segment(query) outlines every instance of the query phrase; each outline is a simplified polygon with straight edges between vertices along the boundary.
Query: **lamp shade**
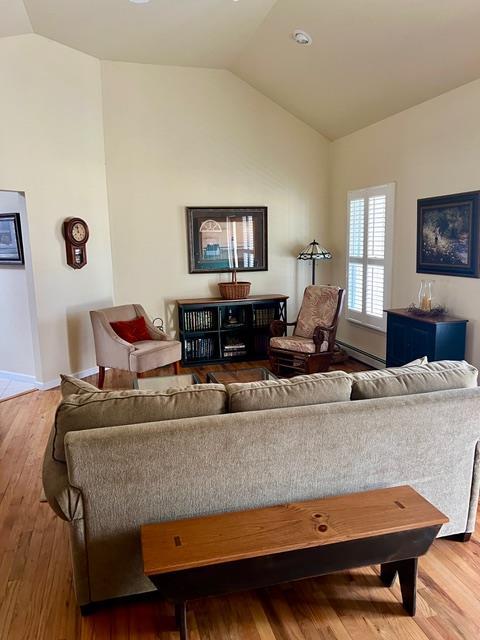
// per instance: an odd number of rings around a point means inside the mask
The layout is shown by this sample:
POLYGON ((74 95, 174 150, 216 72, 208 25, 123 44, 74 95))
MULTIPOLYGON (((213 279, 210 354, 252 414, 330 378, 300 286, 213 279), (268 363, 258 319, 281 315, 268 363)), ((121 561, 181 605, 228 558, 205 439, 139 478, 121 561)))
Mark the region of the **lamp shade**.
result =
POLYGON ((317 260, 332 259, 332 254, 325 248, 320 246, 316 240, 314 240, 302 250, 297 257, 297 259, 302 260, 317 260))

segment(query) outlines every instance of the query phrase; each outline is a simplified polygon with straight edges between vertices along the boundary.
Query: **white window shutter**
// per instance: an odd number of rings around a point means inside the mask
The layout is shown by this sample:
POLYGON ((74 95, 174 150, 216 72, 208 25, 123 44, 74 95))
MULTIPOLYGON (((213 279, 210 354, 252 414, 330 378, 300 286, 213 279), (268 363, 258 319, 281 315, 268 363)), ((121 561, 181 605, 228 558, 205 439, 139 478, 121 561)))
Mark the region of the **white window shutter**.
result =
POLYGON ((384 310, 390 301, 391 263, 392 258, 394 189, 395 185, 391 184, 349 192, 348 197, 348 215, 347 300, 347 318, 352 321, 385 331, 386 327, 384 310))

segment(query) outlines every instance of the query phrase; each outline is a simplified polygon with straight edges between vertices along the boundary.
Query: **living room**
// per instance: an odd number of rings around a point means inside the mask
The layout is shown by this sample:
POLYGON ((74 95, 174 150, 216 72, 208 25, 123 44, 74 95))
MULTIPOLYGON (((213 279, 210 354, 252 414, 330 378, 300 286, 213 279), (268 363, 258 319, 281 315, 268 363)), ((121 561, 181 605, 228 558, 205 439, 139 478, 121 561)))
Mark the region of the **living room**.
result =
MULTIPOLYGON (((461 387, 480 364, 478 325, 478 231, 480 71, 476 29, 480 9, 474 0, 412 3, 296 0, 223 0, 75 2, 14 0, 0 4, 0 67, 5 99, 1 101, 0 214, 18 213, 20 262, 0 265, 0 285, 5 299, 1 314, 0 394, 9 387, 11 399, 0 398, 2 562, 0 572, 0 636, 8 638, 178 637, 169 602, 151 598, 106 605, 83 618, 70 557, 80 525, 61 520, 43 499, 41 463, 60 397, 60 373, 97 384, 98 364, 106 368, 105 391, 131 388, 136 375, 99 361, 89 312, 137 303, 170 340, 182 340, 178 300, 219 298, 219 284, 231 281, 231 269, 197 273, 189 262, 192 233, 186 209, 266 209, 264 235, 266 263, 261 270, 238 271, 238 281, 249 281, 251 297, 285 296, 287 321, 295 322, 314 268, 315 283, 345 289, 329 373, 380 369, 399 360, 387 351, 386 310, 429 303, 413 321, 439 327, 445 315, 456 318, 461 337, 447 340, 447 356, 431 357, 431 345, 420 341, 420 355, 436 361, 468 361, 461 387), (472 207, 471 227, 457 236, 466 243, 472 268, 424 265, 419 245, 421 207, 456 205, 431 199, 467 194, 472 207), (378 187, 386 197, 382 260, 363 263, 352 249, 353 202, 370 197, 378 187), (384 268, 378 324, 356 306, 354 266, 384 268), (87 224, 82 269, 68 264, 64 223, 72 217, 87 224), (325 253, 317 259, 297 259, 315 239, 325 253), (432 295, 418 294, 422 283, 434 282, 432 295), (2 193, 17 200, 2 207, 2 193)), ((466 543, 440 538, 420 563, 416 618, 404 615, 400 587, 378 589, 375 570, 362 568, 282 586, 193 601, 187 616, 192 638, 411 638, 478 638, 476 590, 480 585, 477 554, 478 532, 466 543)), ((438 433, 429 445, 439 451, 433 466, 447 461, 441 434, 474 428, 475 390, 442 388, 437 412, 438 433)), ((412 452, 395 441, 375 475, 366 470, 348 485, 348 493, 414 483, 416 470, 383 477, 386 467, 412 452)), ((206 383, 208 372, 261 368, 274 372, 266 351, 260 359, 238 357, 236 362, 188 364, 183 351, 178 372, 206 383)), ((474 472, 460 461, 475 455, 460 439, 440 490, 422 492, 444 513, 449 474, 458 466, 464 493, 469 481, 475 496, 474 472)), ((430 409, 389 397, 392 406, 378 408, 400 430, 430 409)), ((335 494, 312 488, 303 490, 273 494, 246 506, 267 506, 335 494)), ((314 451, 313 418, 305 409, 305 441, 314 451)), ((157 378, 174 375, 173 362, 154 373, 157 378)), ((388 438, 378 433, 378 451, 388 452, 388 438)), ((458 498, 471 523, 474 508, 458 498)), ((148 390, 149 372, 136 382, 148 390)), ((208 505, 199 515, 216 512, 208 505)), ((358 433, 358 446, 368 448, 358 433)), ((455 510, 445 514, 455 523, 455 510)), ((278 472, 277 484, 288 481, 278 472)))

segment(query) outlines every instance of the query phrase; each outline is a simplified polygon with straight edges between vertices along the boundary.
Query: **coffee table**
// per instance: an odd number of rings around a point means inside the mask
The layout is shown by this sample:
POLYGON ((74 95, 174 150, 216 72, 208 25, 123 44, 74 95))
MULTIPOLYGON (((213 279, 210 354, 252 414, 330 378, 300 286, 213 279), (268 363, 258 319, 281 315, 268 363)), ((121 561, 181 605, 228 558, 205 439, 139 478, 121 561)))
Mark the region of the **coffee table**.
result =
POLYGON ((135 378, 134 383, 134 389, 154 391, 164 391, 170 388, 178 388, 192 385, 199 384, 200 380, 196 374, 183 374, 179 375, 158 376, 142 378, 135 378))
POLYGON ((416 586, 418 558, 427 552, 442 525, 449 519, 408 485, 284 505, 141 526, 141 537, 144 571, 162 596, 173 601, 181 640, 188 639, 186 609, 187 601, 192 599, 266 587, 284 582, 313 577, 351 568, 380 564, 380 581, 389 588, 399 575, 403 604, 408 614, 414 616, 416 605, 416 586))
POLYGON ((207 372, 207 382, 212 383, 225 384, 241 382, 252 382, 268 380, 278 380, 277 376, 264 367, 257 367, 255 368, 248 368, 229 371, 226 370, 212 371, 207 372))

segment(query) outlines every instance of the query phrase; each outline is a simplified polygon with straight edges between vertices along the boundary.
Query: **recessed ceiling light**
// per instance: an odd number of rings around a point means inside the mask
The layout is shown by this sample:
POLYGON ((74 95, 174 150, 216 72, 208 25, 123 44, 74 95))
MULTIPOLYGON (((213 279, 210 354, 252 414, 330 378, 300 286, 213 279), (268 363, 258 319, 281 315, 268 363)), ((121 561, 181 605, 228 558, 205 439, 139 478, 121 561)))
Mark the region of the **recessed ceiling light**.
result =
POLYGON ((130 0, 130 2, 137 4, 144 4, 150 2, 150 0, 130 0))
POLYGON ((305 46, 308 46, 312 44, 312 40, 311 36, 302 30, 297 29, 292 33, 292 37, 294 41, 298 44, 305 46))

